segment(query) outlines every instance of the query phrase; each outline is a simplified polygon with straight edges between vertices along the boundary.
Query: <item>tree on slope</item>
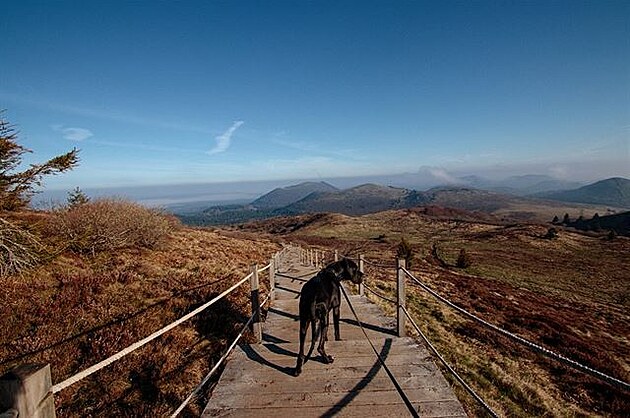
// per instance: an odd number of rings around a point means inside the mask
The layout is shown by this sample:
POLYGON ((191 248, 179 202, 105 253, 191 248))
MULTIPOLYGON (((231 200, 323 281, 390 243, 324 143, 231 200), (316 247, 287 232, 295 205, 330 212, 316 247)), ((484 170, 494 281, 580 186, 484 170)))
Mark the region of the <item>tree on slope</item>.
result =
POLYGON ((29 168, 18 172, 18 168, 22 162, 23 154, 33 152, 17 143, 17 132, 4 118, 0 112, 0 210, 13 211, 27 206, 35 193, 34 188, 42 185, 43 177, 60 173, 70 170, 78 164, 78 152, 76 148, 65 154, 57 156, 42 164, 31 164, 29 168))

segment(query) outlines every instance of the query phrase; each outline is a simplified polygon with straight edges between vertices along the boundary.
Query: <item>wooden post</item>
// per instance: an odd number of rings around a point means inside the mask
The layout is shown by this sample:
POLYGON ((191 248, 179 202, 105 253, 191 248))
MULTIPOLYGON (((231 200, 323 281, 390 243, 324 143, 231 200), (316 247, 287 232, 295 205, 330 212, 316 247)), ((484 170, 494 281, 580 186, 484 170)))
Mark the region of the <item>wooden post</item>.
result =
POLYGON ((277 264, 276 257, 273 257, 270 261, 269 277, 270 285, 270 299, 271 301, 275 300, 275 276, 276 268, 277 264))
MULTIPOLYGON (((364 257, 365 256, 361 255, 359 257, 359 271, 362 273, 364 273, 364 257)), ((363 280, 359 285, 359 295, 362 296, 365 294, 363 280)))
POLYGON ((252 321, 252 331, 257 343, 262 343, 262 330, 261 317, 259 295, 258 265, 254 263, 251 267, 252 274, 250 278, 251 300, 253 320, 252 321))
POLYGON ((337 262, 339 261, 339 255, 338 250, 334 250, 334 261, 337 262))
POLYGON ((406 337, 405 326, 405 312, 402 310, 405 306, 405 274, 402 269, 406 267, 405 259, 397 259, 397 302, 398 306, 397 313, 397 335, 400 337, 406 337))
POLYGON ((54 400, 51 389, 52 385, 51 373, 49 364, 44 365, 40 364, 31 364, 17 367, 8 372, 0 378, 0 413, 4 412, 22 417, 55 418, 54 400))
POLYGON ((315 266, 318 267, 319 267, 320 259, 320 252, 319 250, 315 250, 315 266))

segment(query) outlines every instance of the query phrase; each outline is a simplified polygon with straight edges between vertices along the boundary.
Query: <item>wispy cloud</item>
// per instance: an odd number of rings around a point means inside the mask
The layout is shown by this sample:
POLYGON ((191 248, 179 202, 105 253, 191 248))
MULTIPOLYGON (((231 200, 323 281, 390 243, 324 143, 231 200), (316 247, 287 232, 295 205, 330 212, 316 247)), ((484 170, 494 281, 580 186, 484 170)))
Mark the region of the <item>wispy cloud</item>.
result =
POLYGON ((232 137, 234 133, 240 126, 244 124, 244 121, 235 121, 230 128, 229 128, 223 133, 215 138, 216 143, 215 147, 208 151, 207 150, 207 154, 212 155, 224 152, 230 147, 232 141, 232 137))
POLYGON ((54 125, 50 127, 55 131, 62 134, 63 138, 71 141, 80 142, 94 136, 92 132, 88 129, 76 127, 65 127, 62 125, 54 125))
POLYGON ((45 109, 61 112, 74 115, 102 119, 148 127, 206 134, 212 133, 209 129, 184 123, 170 122, 153 118, 139 117, 124 111, 118 111, 102 108, 92 108, 84 106, 75 106, 43 99, 33 99, 25 98, 19 95, 0 91, 0 99, 35 107, 45 109))
POLYGON ((455 184, 462 182, 454 176, 445 169, 444 168, 427 166, 420 167, 419 173, 428 176, 432 177, 437 180, 449 184, 455 184))
POLYGON ((277 136, 273 138, 272 137, 271 142, 282 147, 296 150, 308 153, 321 155, 323 156, 338 157, 356 160, 361 160, 365 158, 360 153, 353 149, 336 149, 323 148, 318 144, 302 141, 288 140, 281 137, 284 136, 284 132, 280 133, 275 135, 277 136))

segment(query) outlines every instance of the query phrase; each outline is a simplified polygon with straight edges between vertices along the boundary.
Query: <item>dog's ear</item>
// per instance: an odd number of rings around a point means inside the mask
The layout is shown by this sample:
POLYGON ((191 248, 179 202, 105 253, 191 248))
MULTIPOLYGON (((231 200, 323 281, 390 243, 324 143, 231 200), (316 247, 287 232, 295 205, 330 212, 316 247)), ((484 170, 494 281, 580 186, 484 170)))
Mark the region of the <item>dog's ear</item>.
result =
POLYGON ((349 266, 349 262, 348 264, 349 259, 345 257, 341 259, 340 263, 343 269, 347 268, 349 266))
POLYGON ((345 258, 341 261, 343 261, 343 265, 342 266, 347 270, 357 269, 357 265, 352 259, 346 258, 345 258))

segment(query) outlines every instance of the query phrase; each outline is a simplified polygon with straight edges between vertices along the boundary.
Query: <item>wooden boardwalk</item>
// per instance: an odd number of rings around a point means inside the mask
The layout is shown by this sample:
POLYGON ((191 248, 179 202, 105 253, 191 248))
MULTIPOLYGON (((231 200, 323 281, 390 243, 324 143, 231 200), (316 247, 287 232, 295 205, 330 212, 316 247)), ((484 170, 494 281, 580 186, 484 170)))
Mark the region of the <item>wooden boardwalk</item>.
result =
MULTIPOLYGON (((203 413, 203 417, 322 417, 333 416, 390 417, 409 416, 409 411, 378 361, 344 300, 341 311, 341 342, 333 341, 332 314, 326 351, 335 357, 334 364, 324 364, 315 350, 311 359, 304 365, 302 374, 297 378, 292 375, 298 351, 298 300, 300 288, 315 272, 314 268, 299 265, 297 251, 289 251, 281 264, 280 274, 276 276, 276 298, 269 311, 263 329, 263 344, 239 346, 229 358, 224 371, 203 413)), ((466 417, 465 412, 426 349, 417 345, 412 338, 399 338, 394 335, 395 323, 385 317, 377 306, 364 297, 351 296, 351 301, 367 333, 421 417, 466 417)), ((306 341, 310 343, 310 330, 306 341)))

